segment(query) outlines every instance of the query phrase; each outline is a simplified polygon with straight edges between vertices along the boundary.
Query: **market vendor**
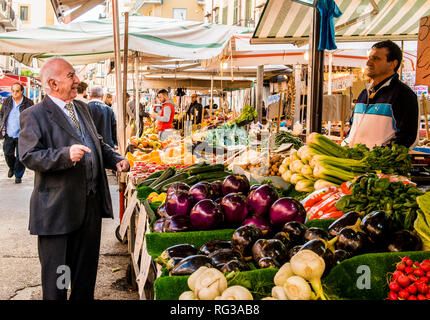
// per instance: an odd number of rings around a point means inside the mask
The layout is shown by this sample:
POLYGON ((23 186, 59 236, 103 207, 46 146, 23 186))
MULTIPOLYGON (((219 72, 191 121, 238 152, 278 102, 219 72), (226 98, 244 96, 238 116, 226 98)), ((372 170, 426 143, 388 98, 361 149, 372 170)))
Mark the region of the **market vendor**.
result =
POLYGON ((415 145, 418 135, 418 103, 416 95, 406 84, 402 83, 397 72, 402 62, 402 52, 398 45, 391 41, 387 40, 374 44, 370 52, 367 63, 367 75, 372 81, 360 94, 355 105, 352 120, 352 124, 349 136, 344 140, 352 148, 355 144, 362 143, 369 147, 389 145, 391 142, 411 148, 415 145))
POLYGON ((168 91, 164 89, 158 90, 157 97, 161 105, 161 109, 159 113, 151 113, 151 118, 158 121, 157 125, 157 129, 160 134, 160 139, 163 140, 167 137, 168 133, 167 134, 166 130, 173 129, 173 121, 175 113, 175 106, 173 101, 169 99, 168 91))

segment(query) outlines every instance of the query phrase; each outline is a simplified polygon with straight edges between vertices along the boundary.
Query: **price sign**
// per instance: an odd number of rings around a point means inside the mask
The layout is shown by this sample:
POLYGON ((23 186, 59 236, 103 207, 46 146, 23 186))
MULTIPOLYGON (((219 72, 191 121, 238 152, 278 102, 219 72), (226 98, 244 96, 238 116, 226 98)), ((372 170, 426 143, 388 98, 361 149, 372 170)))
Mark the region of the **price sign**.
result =
POLYGON ((430 85, 430 16, 427 16, 420 19, 420 25, 418 35, 417 61, 416 74, 416 80, 415 85, 430 85))

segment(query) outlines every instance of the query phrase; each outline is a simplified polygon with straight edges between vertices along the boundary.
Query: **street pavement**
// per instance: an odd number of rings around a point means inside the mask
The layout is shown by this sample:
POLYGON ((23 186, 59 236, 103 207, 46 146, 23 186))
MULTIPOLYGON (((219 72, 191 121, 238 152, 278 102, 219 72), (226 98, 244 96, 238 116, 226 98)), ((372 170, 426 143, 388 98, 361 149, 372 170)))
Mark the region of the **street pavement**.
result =
MULTIPOLYGON (((29 202, 33 187, 34 172, 26 170, 21 184, 15 184, 15 178, 7 178, 8 168, 4 159, 3 149, 0 141, 0 283, 0 300, 42 300, 40 265, 37 250, 37 236, 30 235, 28 230, 29 210, 29 202)), ((108 175, 115 219, 103 219, 100 256, 97 281, 95 292, 95 300, 139 300, 138 294, 130 288, 125 279, 126 270, 130 258, 127 252, 127 245, 122 244, 116 239, 115 230, 119 224, 119 194, 115 176, 108 170, 108 175)))

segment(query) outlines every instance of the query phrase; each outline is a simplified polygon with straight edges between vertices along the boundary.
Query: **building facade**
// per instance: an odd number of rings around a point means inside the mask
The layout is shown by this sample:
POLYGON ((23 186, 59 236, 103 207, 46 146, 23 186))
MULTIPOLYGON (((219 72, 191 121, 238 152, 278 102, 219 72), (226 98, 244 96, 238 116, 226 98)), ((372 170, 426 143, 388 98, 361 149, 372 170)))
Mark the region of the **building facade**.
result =
MULTIPOLYGON (((9 32, 18 30, 19 26, 19 19, 14 10, 11 0, 0 0, 0 33, 9 32)), ((15 73, 17 70, 16 63, 14 59, 8 56, 4 56, 0 55, 0 74, 5 73, 15 73)))
POLYGON ((205 22, 210 23, 244 26, 245 27, 254 28, 260 17, 265 4, 267 0, 206 0, 204 11, 205 22))

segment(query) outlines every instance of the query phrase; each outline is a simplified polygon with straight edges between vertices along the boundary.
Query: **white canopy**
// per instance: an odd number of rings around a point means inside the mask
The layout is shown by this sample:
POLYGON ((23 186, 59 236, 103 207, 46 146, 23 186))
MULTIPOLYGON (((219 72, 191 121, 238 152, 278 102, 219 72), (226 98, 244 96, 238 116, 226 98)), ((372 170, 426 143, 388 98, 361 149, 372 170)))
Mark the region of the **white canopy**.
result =
MULTIPOLYGON (((27 65, 31 64, 33 58, 43 60, 53 56, 60 55, 65 57, 72 63, 76 65, 92 63, 114 57, 113 28, 111 19, 104 19, 100 20, 89 21, 42 27, 34 29, 0 34, 0 54, 7 55, 11 54, 19 61, 27 65)), ((218 24, 209 24, 193 21, 188 21, 155 17, 133 15, 129 17, 128 44, 129 50, 137 51, 153 62, 155 57, 157 61, 172 60, 189 60, 208 59, 220 54, 228 43, 234 33, 242 32, 243 28, 218 24)), ((124 20, 122 16, 120 23, 121 46, 123 45, 124 27, 124 20)))

